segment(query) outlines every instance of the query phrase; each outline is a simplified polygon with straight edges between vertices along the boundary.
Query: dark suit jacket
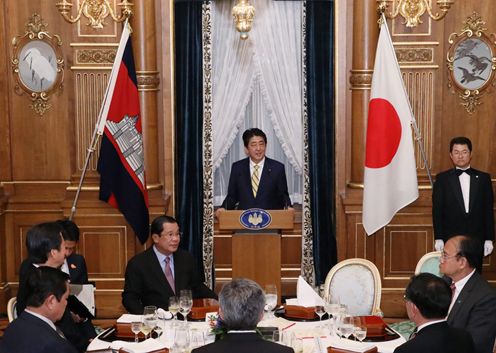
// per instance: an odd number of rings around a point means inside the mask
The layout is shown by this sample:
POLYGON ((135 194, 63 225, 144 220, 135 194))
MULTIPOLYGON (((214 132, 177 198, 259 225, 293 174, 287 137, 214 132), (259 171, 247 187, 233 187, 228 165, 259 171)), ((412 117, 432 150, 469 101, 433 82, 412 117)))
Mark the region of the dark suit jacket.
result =
POLYGON ((37 317, 25 312, 24 312, 8 326, 0 342, 0 353, 77 353, 77 351, 67 340, 63 338, 51 327, 45 322, 37 317))
POLYGON ((466 329, 471 335, 474 341, 476 353, 490 353, 492 351, 496 336, 496 292, 476 271, 463 288, 459 295, 448 316, 447 321, 450 326, 457 328, 466 329))
POLYGON ((294 353, 294 349, 276 343, 265 340, 257 333, 229 333, 222 339, 210 344, 192 350, 192 353, 230 353, 234 352, 239 353, 251 353, 255 352, 266 353, 294 353))
POLYGON ((433 188, 432 199, 433 207, 432 211, 435 239, 441 239, 445 241, 454 235, 468 235, 479 239, 481 243, 485 240, 494 240, 493 192, 490 175, 486 173, 473 169, 475 175, 471 175, 470 182, 469 213, 465 212, 464 203, 459 178, 456 174, 455 169, 451 169, 437 175, 433 188))
MULTIPOLYGON (((67 307, 61 319, 54 324, 61 330, 69 342, 71 342, 76 349, 80 352, 85 352, 91 338, 95 337, 96 333, 92 324, 91 319, 81 323, 75 323, 68 308, 67 307)), ((17 297, 16 310, 19 316, 23 313, 26 306, 26 302, 28 293, 26 291, 26 282, 29 272, 35 268, 32 261, 28 258, 21 263, 19 274, 19 287, 17 297)))
POLYGON ((393 351, 396 353, 426 353, 430 352, 443 353, 474 353, 474 344, 469 333, 460 329, 450 328, 446 322, 442 322, 427 326, 420 330, 414 338, 399 346, 393 351))
POLYGON ((285 170, 283 164, 270 158, 265 157, 265 161, 260 180, 256 198, 253 195, 249 163, 249 157, 236 162, 232 165, 228 188, 228 193, 222 205, 225 209, 247 209, 251 208, 274 209, 283 209, 291 206, 291 201, 289 197, 285 170))
POLYGON ((79 254, 73 253, 68 257, 66 259, 68 264, 69 270, 70 279, 71 283, 76 284, 88 284, 88 276, 86 264, 84 257, 79 254))
POLYGON ((194 298, 217 298, 216 294, 202 283, 202 277, 196 270, 193 256, 185 250, 179 249, 173 254, 174 264, 174 277, 176 293, 175 295, 168 282, 152 247, 136 255, 128 262, 125 275, 125 279, 124 290, 122 294, 122 303, 129 313, 136 314, 142 314, 144 306, 153 305, 168 310, 168 305, 169 297, 179 295, 180 289, 191 289, 194 298))

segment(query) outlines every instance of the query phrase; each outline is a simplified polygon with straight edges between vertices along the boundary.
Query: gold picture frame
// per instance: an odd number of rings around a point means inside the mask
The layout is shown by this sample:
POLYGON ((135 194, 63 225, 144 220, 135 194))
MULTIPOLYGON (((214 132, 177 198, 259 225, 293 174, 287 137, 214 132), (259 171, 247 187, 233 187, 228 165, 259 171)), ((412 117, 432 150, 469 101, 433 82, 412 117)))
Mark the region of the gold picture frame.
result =
POLYGON ((31 100, 30 106, 38 115, 43 116, 51 107, 49 100, 52 95, 61 89, 64 77, 64 61, 61 48, 62 42, 59 35, 52 35, 46 30, 47 24, 43 22, 40 14, 34 13, 26 25, 26 31, 23 35, 17 36, 12 39, 13 54, 12 55, 12 69, 16 83, 14 89, 17 94, 22 95, 27 92, 31 100))
POLYGON ((448 87, 451 88, 453 93, 457 93, 462 101, 461 103, 469 114, 474 113, 478 105, 482 104, 481 98, 486 91, 495 85, 496 55, 496 37, 494 33, 486 34, 485 22, 478 13, 474 12, 463 23, 462 32, 450 34, 448 41, 450 45, 447 55, 448 79, 448 87))

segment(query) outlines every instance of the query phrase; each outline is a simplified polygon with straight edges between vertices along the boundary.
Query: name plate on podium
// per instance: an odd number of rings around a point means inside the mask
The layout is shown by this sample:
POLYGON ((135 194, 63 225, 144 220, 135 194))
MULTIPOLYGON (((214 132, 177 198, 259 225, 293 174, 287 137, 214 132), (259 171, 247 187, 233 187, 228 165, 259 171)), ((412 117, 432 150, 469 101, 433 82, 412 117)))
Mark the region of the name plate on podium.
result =
POLYGON ((256 208, 245 210, 230 210, 219 213, 219 229, 224 230, 231 230, 235 231, 240 230, 255 230, 253 231, 268 229, 274 230, 293 229, 294 223, 294 209, 284 210, 265 210, 256 208))

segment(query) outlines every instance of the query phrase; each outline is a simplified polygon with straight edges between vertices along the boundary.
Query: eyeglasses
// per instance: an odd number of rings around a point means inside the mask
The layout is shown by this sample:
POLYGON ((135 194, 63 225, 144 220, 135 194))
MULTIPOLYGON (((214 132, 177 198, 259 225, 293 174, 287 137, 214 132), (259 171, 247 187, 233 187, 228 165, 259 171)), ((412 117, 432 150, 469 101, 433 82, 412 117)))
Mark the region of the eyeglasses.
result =
POLYGON ((448 260, 452 258, 458 257, 461 255, 458 253, 454 255, 450 255, 452 256, 448 255, 444 250, 441 255, 442 260, 446 261, 447 260, 448 260))
POLYGON ((170 232, 172 233, 167 233, 162 235, 164 236, 171 240, 171 239, 175 238, 179 238, 179 239, 181 238, 183 234, 182 232, 174 233, 170 232))

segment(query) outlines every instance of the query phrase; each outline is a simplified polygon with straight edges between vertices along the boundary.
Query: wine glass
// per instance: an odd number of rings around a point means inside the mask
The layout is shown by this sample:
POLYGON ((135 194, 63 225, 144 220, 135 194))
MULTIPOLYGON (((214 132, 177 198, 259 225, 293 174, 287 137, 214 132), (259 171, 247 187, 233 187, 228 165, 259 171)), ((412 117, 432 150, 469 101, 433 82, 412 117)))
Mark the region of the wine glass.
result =
POLYGON ((329 324, 332 325, 331 331, 331 335, 336 333, 335 331, 337 323, 337 318, 339 313, 340 307, 340 305, 336 303, 332 303, 328 302, 330 303, 325 303, 325 309, 328 314, 330 319, 331 319, 332 316, 332 320, 330 320, 329 319, 329 324))
POLYGON ((177 321, 177 314, 179 310, 179 302, 177 297, 174 296, 169 298, 169 309, 168 307, 169 313, 170 311, 173 316, 174 322, 175 325, 177 321))
POLYGON ((340 331, 343 336, 347 339, 348 339, 350 335, 354 332, 354 324, 353 317, 349 315, 344 315, 342 318, 339 328, 340 331))
POLYGON ((141 321, 134 321, 132 322, 131 323, 131 331, 133 332, 135 336, 134 338, 134 342, 139 342, 138 335, 141 330, 141 321))
POLYGON ((266 302, 265 309, 268 313, 270 317, 270 315, 271 311, 276 307, 277 303, 277 289, 276 285, 272 284, 270 284, 265 286, 265 298, 266 302))
POLYGON ((144 335, 145 337, 145 341, 147 338, 149 333, 150 334, 152 330, 152 329, 149 325, 149 323, 143 320, 141 323, 140 330, 144 335))
POLYGON ((367 332, 367 328, 364 326, 355 326, 354 329, 354 334, 355 338, 361 342, 366 338, 367 332))
POLYGON ((319 301, 315 306, 315 312, 319 317, 319 323, 318 327, 321 328, 322 321, 322 317, 325 313, 325 309, 323 305, 322 304, 321 306, 319 301))
POLYGON ((191 290, 181 290, 180 292, 179 307, 179 312, 183 315, 185 323, 186 321, 187 323, 187 316, 191 310, 193 305, 192 294, 191 290))
POLYGON ((143 321, 144 325, 148 327, 150 329, 150 333, 154 330, 157 325, 157 307, 155 306, 146 306, 144 307, 143 316, 143 321))

